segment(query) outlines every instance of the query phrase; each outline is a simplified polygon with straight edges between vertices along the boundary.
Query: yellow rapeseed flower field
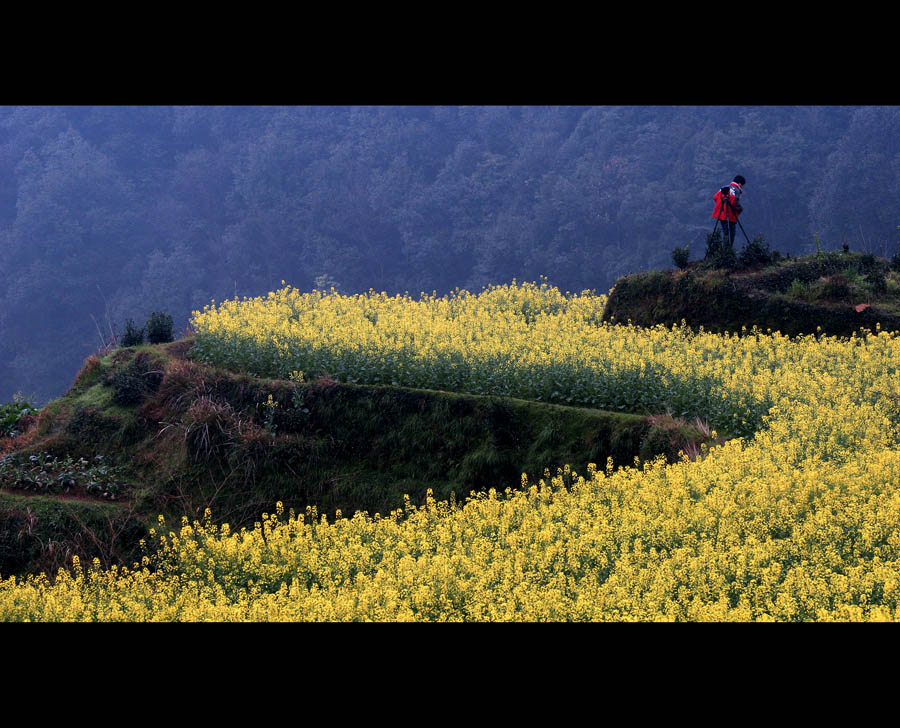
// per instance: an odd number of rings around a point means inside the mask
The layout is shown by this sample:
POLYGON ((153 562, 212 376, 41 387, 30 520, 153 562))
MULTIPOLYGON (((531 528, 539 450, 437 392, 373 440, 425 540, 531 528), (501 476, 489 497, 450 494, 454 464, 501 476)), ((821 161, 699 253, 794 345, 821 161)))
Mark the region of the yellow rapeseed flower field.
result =
POLYGON ((205 361, 265 376, 326 373, 337 379, 522 397, 626 411, 698 416, 732 439, 696 460, 621 467, 602 462, 580 474, 558 472, 536 483, 511 483, 507 491, 471 495, 464 503, 430 501, 386 514, 359 514, 329 522, 315 512, 264 514, 255 528, 234 532, 211 521, 157 525, 143 563, 112 570, 81 564, 50 579, 45 576, 0 580, 0 620, 240 621, 325 620, 541 621, 546 620, 805 621, 900 620, 900 336, 875 330, 846 340, 822 335, 789 339, 767 331, 718 336, 681 327, 648 329, 600 323, 605 296, 562 293, 549 285, 511 284, 472 294, 460 290, 449 296, 342 295, 285 288, 262 298, 227 301, 195 313, 196 350, 205 361))

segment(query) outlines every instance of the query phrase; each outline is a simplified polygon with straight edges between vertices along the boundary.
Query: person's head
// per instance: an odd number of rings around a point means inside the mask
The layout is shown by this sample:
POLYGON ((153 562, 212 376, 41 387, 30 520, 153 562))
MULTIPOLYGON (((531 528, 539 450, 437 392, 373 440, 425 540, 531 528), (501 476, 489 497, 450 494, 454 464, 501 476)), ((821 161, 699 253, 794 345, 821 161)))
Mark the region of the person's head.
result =
POLYGON ((745 179, 742 175, 738 175, 734 177, 733 181, 742 186, 746 185, 746 181, 745 179))

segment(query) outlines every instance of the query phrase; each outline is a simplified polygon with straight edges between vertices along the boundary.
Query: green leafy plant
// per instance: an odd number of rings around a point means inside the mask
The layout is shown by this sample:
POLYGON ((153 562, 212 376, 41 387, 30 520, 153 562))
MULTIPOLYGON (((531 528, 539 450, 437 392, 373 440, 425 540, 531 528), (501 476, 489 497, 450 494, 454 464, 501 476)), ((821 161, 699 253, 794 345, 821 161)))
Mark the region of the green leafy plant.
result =
POLYGON ((42 451, 35 455, 27 456, 16 453, 0 458, 0 484, 7 488, 43 493, 66 493, 73 490, 83 490, 85 493, 112 500, 117 500, 126 484, 121 479, 123 468, 106 464, 103 455, 96 455, 92 463, 84 458, 74 458, 70 455, 60 458, 42 451))
POLYGON ((850 283, 846 275, 838 274, 818 280, 820 291, 820 297, 831 300, 840 300, 846 298, 850 293, 850 283))
POLYGON ((151 314, 146 326, 147 339, 150 344, 166 343, 173 341, 173 321, 172 316, 161 312, 156 311, 151 314))
POLYGON ((883 295, 887 293, 888 288, 885 274, 879 271, 874 271, 866 277, 867 279, 867 287, 876 295, 883 295))
POLYGON ((305 384, 305 378, 303 370, 294 370, 289 375, 289 380, 295 384, 292 393, 292 404, 295 410, 307 416, 310 411, 306 405, 305 398, 303 391, 299 385, 305 384))
POLYGON ((145 332, 145 327, 138 329, 132 319, 128 317, 125 324, 125 332, 121 341, 121 346, 126 347, 139 345, 143 343, 145 332))
POLYGON ((733 245, 726 241, 718 228, 714 232, 707 235, 706 248, 704 259, 706 266, 718 269, 733 269, 737 264, 737 257, 734 251, 733 245))
POLYGON ((864 275, 855 267, 846 267, 840 272, 846 280, 848 285, 859 286, 863 284, 864 275))
POLYGON ((35 415, 40 411, 19 395, 14 395, 13 401, 0 405, 0 436, 7 437, 14 437, 20 434, 19 425, 22 417, 26 415, 35 415))
POLYGON ((673 263, 680 269, 685 269, 689 262, 690 253, 688 245, 683 247, 675 247, 672 254, 673 263))
POLYGON ((262 405, 265 409, 263 417, 263 427, 273 438, 276 434, 277 426, 275 422, 275 413, 279 403, 273 399, 272 395, 269 394, 266 402, 262 403, 262 405))
POLYGON ((795 278, 791 283, 786 292, 787 296, 793 299, 802 300, 808 300, 811 295, 809 283, 795 278))
POLYGON ((887 296, 900 296, 900 280, 898 277, 897 273, 893 273, 886 276, 885 280, 886 292, 887 296))
POLYGON ((756 235, 753 240, 746 243, 739 254, 738 258, 742 266, 747 267, 762 265, 768 265, 772 263, 779 257, 776 251, 773 251, 769 245, 761 235, 756 235))

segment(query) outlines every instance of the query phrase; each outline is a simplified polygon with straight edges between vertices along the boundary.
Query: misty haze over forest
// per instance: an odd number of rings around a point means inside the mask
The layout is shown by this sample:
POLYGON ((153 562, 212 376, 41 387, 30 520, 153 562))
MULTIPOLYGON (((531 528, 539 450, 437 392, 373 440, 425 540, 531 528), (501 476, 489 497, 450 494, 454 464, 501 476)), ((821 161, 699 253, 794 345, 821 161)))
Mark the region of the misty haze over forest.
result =
POLYGON ((890 257, 897 249, 900 202, 894 194, 900 172, 900 107, 66 107, 0 107, 0 403, 19 392, 41 403, 64 393, 85 357, 98 349, 109 318, 121 335, 126 317, 141 326, 154 310, 172 314, 177 334, 184 330, 191 312, 215 300, 264 294, 287 283, 303 290, 334 285, 343 293, 445 291, 547 277, 562 290, 606 292, 618 277, 633 271, 672 267, 672 248, 689 244, 693 260, 702 256, 712 226, 712 194, 739 173, 746 177, 742 223, 750 237, 760 234, 780 252, 801 255, 815 251, 814 232, 825 250, 849 247, 890 257))

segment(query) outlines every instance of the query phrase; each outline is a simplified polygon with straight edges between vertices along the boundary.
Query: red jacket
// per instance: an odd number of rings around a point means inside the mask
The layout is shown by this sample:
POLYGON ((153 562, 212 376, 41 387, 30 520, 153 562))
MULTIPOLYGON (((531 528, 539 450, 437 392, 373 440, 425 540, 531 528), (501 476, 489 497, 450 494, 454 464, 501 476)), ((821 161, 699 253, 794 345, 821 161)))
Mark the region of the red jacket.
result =
POLYGON ((742 191, 741 185, 735 182, 730 182, 729 198, 730 206, 723 203, 723 197, 721 189, 714 194, 715 206, 712 217, 719 220, 726 220, 732 222, 736 222, 742 210, 740 203, 740 199, 742 191))

